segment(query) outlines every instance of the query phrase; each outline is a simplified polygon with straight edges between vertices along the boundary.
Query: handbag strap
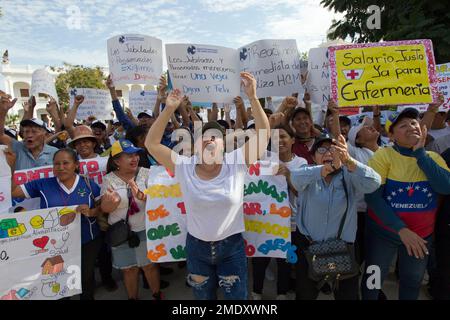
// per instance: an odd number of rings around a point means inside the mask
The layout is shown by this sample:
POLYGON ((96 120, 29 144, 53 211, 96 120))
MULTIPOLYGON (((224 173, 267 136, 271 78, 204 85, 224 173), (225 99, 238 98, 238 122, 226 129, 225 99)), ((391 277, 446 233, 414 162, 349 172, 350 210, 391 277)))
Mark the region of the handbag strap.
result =
MULTIPOLYGON (((337 238, 340 239, 342 234, 343 228, 345 224, 347 214, 348 210, 348 200, 349 202, 348 195, 348 191, 344 176, 344 172, 342 169, 342 176, 343 174, 342 181, 346 199, 346 207, 345 212, 340 222, 339 231, 338 229, 338 234, 337 238)), ((304 214, 301 214, 301 222, 303 226, 305 229, 306 230, 304 222, 304 214)), ((313 243, 314 242, 310 236, 306 235, 304 235, 310 243, 313 243)))
POLYGON ((343 176, 342 178, 342 182, 345 194, 346 200, 346 207, 345 212, 341 220, 340 224, 337 238, 340 239, 341 239, 342 232, 344 227, 348 210, 349 202, 348 191, 344 175, 344 171, 342 171, 343 176))
MULTIPOLYGON (((130 187, 127 187, 128 206, 126 217, 125 223, 126 222, 128 224, 130 208, 131 206, 131 199, 133 196, 132 192, 130 187)), ((140 167, 138 167, 138 169, 136 173, 135 172, 134 180, 136 183, 137 177, 140 171, 140 167)))

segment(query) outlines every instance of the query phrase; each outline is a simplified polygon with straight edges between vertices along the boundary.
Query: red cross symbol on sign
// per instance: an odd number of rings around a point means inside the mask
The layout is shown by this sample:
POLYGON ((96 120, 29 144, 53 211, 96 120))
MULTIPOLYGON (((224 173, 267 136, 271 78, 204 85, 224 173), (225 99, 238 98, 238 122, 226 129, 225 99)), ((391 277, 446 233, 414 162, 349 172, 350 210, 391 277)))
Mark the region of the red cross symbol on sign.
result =
POLYGON ((358 75, 359 77, 359 73, 357 72, 354 71, 356 70, 351 70, 351 72, 346 74, 348 76, 346 77, 351 77, 352 80, 356 78, 358 75))

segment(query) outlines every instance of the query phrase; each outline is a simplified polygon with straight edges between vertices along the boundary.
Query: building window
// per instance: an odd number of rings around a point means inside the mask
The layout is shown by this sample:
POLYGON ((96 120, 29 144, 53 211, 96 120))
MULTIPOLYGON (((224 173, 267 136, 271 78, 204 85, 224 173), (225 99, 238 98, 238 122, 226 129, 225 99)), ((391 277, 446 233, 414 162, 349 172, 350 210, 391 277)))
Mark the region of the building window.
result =
POLYGON ((23 97, 29 97, 29 89, 20 89, 20 96, 23 97))
POLYGON ((118 97, 122 97, 122 90, 116 90, 116 93, 118 97))
POLYGON ((47 98, 48 96, 48 95, 43 93, 39 93, 38 96, 41 98, 47 98))

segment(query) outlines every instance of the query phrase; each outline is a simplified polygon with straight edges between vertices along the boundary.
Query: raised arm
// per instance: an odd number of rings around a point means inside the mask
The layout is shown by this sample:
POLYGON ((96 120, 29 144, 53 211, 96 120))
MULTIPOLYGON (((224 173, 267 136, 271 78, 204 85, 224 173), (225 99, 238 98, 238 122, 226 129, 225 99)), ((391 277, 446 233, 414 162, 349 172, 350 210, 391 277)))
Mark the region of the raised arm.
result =
POLYGON ((84 96, 82 95, 78 95, 74 97, 74 102, 73 107, 69 109, 68 114, 65 120, 64 121, 64 126, 68 132, 71 138, 74 138, 74 133, 73 129, 74 127, 74 123, 78 109, 78 107, 82 104, 84 100, 84 96))
POLYGON ((242 84, 245 93, 250 101, 252 113, 255 121, 255 127, 257 134, 244 144, 245 156, 245 161, 248 166, 254 163, 264 155, 270 138, 270 128, 269 121, 256 95, 256 80, 251 73, 241 72, 242 84), (255 151, 255 141, 257 142, 255 151))
POLYGON ((117 118, 123 126, 125 130, 131 129, 131 128, 135 127, 135 125, 128 117, 125 113, 121 105, 116 92, 115 87, 112 80, 111 75, 109 75, 106 81, 106 85, 109 89, 112 101, 113 108, 115 113, 116 113, 117 118))
POLYGON ((148 151, 155 159, 159 163, 168 168, 171 172, 175 172, 175 165, 174 161, 178 155, 169 148, 161 144, 161 141, 167 124, 170 118, 181 102, 182 98, 179 90, 177 89, 170 93, 166 100, 166 106, 159 116, 152 125, 148 133, 145 141, 145 145, 148 151))
POLYGON ((55 125, 55 128, 56 132, 60 132, 63 124, 60 118, 58 105, 55 99, 53 98, 52 97, 48 103, 47 102, 46 109, 47 113, 49 114, 52 120, 55 125))
POLYGON ((338 139, 338 138, 341 134, 340 129, 339 115, 339 111, 338 106, 335 101, 330 99, 327 106, 331 113, 333 118, 332 119, 332 124, 330 130, 333 137, 333 138, 338 139))
POLYGON ((245 128, 247 121, 246 113, 245 108, 244 102, 240 96, 237 96, 233 101, 235 105, 236 109, 236 119, 235 128, 238 129, 245 129, 245 128))
POLYGON ((34 96, 31 96, 28 101, 23 103, 24 115, 23 113, 22 121, 25 120, 33 118, 34 110, 34 109, 36 105, 36 100, 34 96))
POLYGON ((166 89, 167 91, 167 80, 164 74, 160 78, 158 89, 158 93, 156 101, 154 106, 153 113, 154 117, 156 118, 159 116, 160 112, 160 108, 161 104, 165 104, 167 95, 166 89))
POLYGON ((11 96, 6 94, 2 91, 0 91, 0 143, 3 144, 8 145, 10 148, 12 144, 12 138, 11 138, 4 133, 5 123, 6 117, 8 112, 15 104, 17 100, 17 98, 11 100, 11 96))

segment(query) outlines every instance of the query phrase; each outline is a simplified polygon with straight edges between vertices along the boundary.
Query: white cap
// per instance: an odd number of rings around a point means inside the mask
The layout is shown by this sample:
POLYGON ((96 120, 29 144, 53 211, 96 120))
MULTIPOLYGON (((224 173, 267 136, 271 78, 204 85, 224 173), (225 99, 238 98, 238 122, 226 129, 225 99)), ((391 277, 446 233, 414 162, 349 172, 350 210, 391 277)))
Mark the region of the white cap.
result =
POLYGON ((139 113, 137 117, 139 118, 143 115, 146 115, 150 117, 153 117, 153 112, 151 110, 147 109, 148 110, 144 110, 144 111, 139 113))
POLYGON ((348 136, 348 140, 351 145, 356 146, 356 138, 359 131, 365 126, 369 126, 373 124, 373 120, 370 118, 366 116, 361 123, 357 125, 352 127, 349 131, 348 136))

